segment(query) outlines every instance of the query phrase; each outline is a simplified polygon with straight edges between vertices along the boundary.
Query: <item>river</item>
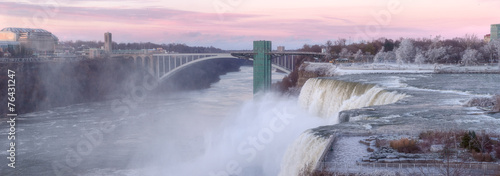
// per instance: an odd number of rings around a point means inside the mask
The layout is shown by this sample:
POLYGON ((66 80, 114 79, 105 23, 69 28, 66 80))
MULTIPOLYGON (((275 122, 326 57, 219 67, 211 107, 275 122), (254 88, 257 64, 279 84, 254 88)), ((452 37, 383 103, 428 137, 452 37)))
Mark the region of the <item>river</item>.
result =
MULTIPOLYGON (((144 100, 135 101, 125 115, 113 111, 113 101, 108 101, 73 105, 20 115, 16 120, 16 169, 7 168, 8 158, 0 160, 0 175, 210 175, 240 174, 245 175, 275 175, 279 172, 280 162, 287 145, 304 131, 321 123, 313 120, 307 123, 291 122, 290 118, 305 112, 296 113, 299 110, 296 99, 281 98, 273 93, 258 96, 261 97, 253 101, 252 87, 253 67, 242 66, 240 72, 232 72, 221 76, 221 80, 208 89, 167 94, 148 95, 144 100), (269 117, 293 116, 284 118, 271 121, 269 117)), ((7 127, 0 130, 0 144, 5 144, 4 148, 8 148, 7 127)), ((286 75, 282 73, 273 73, 273 81, 280 80, 286 75)), ((8 156, 7 150, 0 150, 0 156, 8 156)), ((1 125, 6 126, 7 119, 2 119, 1 125)))
MULTIPOLYGON (((252 95, 252 67, 241 67, 241 71, 226 74, 208 89, 167 94, 156 93, 131 101, 120 100, 128 106, 116 106, 116 100, 74 105, 20 115, 16 121, 16 169, 8 168, 6 158, 0 160, 0 175, 23 175, 136 176, 179 175, 208 176, 297 175, 304 169, 312 169, 327 144, 324 137, 313 135, 310 129, 317 128, 326 132, 332 129, 331 125, 341 122, 339 112, 347 110, 346 117, 350 117, 350 121, 332 128, 351 130, 387 130, 402 129, 406 130, 437 129, 444 124, 453 124, 461 128, 474 129, 478 128, 495 129, 499 123, 497 116, 475 115, 478 109, 462 107, 463 102, 473 96, 486 96, 497 93, 499 75, 447 75, 415 74, 349 75, 336 77, 332 79, 309 79, 298 97, 286 97, 271 93, 252 95), (385 105, 376 107, 376 112, 372 109, 355 110, 364 106, 385 105)), ((7 128, 2 128, 0 132, 0 143, 8 149, 7 128)), ((273 81, 280 80, 285 74, 273 72, 273 81)), ((7 150, 0 150, 0 156, 8 156, 7 150)), ((7 119, 3 118, 0 125, 5 127, 7 119)))

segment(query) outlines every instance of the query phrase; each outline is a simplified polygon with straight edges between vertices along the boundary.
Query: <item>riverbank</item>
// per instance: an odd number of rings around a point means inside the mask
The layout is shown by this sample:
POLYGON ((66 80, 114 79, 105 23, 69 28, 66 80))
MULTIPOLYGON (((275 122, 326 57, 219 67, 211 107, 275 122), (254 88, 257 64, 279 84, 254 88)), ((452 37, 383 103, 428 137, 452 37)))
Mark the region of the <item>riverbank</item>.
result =
MULTIPOLYGON (((492 114, 480 108, 466 106, 467 102, 475 97, 489 97, 498 93, 499 87, 494 80, 500 80, 500 75, 496 74, 350 74, 323 79, 332 79, 367 84, 373 84, 383 88, 387 91, 395 91, 409 96, 393 104, 367 107, 359 109, 353 109, 339 112, 339 118, 340 124, 324 126, 313 129, 315 134, 321 136, 343 135, 347 141, 329 144, 335 146, 341 146, 346 149, 337 149, 327 148, 323 151, 330 157, 319 161, 326 163, 325 169, 331 173, 358 173, 354 168, 361 168, 368 173, 376 170, 394 172, 394 168, 377 167, 373 168, 370 164, 362 163, 363 156, 358 156, 353 160, 343 161, 342 156, 350 156, 354 154, 368 153, 365 146, 359 143, 357 138, 344 134, 370 134, 362 137, 367 138, 371 135, 392 135, 396 138, 407 137, 414 137, 418 138, 419 134, 425 131, 474 131, 479 132, 483 130, 487 133, 500 134, 498 127, 500 123, 500 113, 492 114), (347 171, 334 169, 338 168, 346 168, 342 166, 347 166, 347 171), (363 152, 354 150, 364 146, 363 152)), ((391 164, 399 164, 406 166, 408 162, 395 161, 391 164)), ((496 172, 496 168, 486 169, 487 173, 496 172)), ((493 157, 497 161, 486 165, 499 164, 498 158, 493 157)), ((443 160, 438 154, 433 160, 443 160)), ((376 152, 380 149, 372 148, 376 152)), ((382 165, 377 163, 371 165, 382 165)), ((478 165, 473 163, 468 165, 478 165)))

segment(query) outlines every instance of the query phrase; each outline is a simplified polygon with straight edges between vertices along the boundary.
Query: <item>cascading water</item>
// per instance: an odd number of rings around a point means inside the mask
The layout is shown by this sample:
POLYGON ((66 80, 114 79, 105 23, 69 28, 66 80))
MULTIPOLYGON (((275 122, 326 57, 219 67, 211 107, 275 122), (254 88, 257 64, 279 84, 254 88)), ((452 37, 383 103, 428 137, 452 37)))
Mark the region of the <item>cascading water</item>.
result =
MULTIPOLYGON (((339 124, 338 114, 341 111, 377 105, 391 104, 407 96, 396 92, 389 92, 377 86, 373 85, 334 80, 313 78, 308 80, 301 90, 299 97, 299 104, 308 111, 316 116, 323 118, 327 120, 328 125, 339 124)), ((314 135, 310 129, 301 135, 293 144, 289 146, 284 156, 279 176, 293 176, 303 174, 302 172, 312 171, 315 167, 317 162, 328 144, 329 141, 323 137, 314 135)))
POLYGON ((301 135, 287 150, 283 160, 286 164, 281 166, 281 171, 279 176, 292 176, 299 175, 302 173, 307 173, 314 170, 316 167, 317 162, 328 144, 328 140, 322 137, 314 135, 308 130, 301 135), (296 161, 294 162, 287 162, 289 161, 296 161))
POLYGON ((299 97, 299 104, 313 114, 320 117, 328 119, 329 123, 328 125, 339 124, 338 114, 341 111, 371 106, 389 104, 393 103, 405 97, 406 95, 393 92, 388 92, 378 86, 366 84, 341 81, 338 80, 322 79, 313 78, 308 80, 301 90, 299 97))

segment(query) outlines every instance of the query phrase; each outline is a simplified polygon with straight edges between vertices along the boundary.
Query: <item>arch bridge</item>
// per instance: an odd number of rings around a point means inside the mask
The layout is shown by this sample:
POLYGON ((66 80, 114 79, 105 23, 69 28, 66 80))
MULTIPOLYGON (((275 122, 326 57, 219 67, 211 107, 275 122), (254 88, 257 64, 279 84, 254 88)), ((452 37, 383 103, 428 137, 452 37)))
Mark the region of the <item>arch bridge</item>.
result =
POLYGON ((254 41, 254 51, 249 51, 226 53, 176 53, 154 54, 141 53, 121 54, 118 55, 133 60, 138 67, 143 67, 147 69, 161 82, 169 78, 178 72, 188 67, 193 64, 208 60, 225 58, 244 59, 252 60, 254 63, 254 93, 263 90, 269 90, 271 85, 271 71, 273 67, 286 73, 291 73, 295 67, 297 56, 302 56, 323 57, 326 55, 322 53, 302 52, 285 52, 271 51, 271 41, 254 41))

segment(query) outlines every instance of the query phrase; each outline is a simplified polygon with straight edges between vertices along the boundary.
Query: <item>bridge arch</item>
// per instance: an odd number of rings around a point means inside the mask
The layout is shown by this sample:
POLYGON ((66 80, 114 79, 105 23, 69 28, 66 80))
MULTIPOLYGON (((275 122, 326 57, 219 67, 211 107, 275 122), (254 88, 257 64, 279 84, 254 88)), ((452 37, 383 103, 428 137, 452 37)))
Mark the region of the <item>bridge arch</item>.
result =
POLYGON ((136 59, 136 61, 137 65, 135 66, 142 67, 143 67, 144 63, 143 65, 143 58, 141 56, 137 56, 136 59))
MULTIPOLYGON (((215 56, 205 57, 200 59, 194 60, 190 62, 185 63, 171 70, 159 78, 159 82, 162 82, 168 79, 172 76, 176 74, 178 72, 196 63, 208 60, 220 59, 231 58, 235 59, 239 59, 240 58, 228 55, 226 56, 217 55, 215 56)), ((278 65, 272 64, 272 68, 273 67, 290 75, 291 71, 285 68, 278 65)), ((252 58, 248 59, 253 61, 253 59, 252 58)))
POLYGON ((144 58, 145 63, 144 61, 145 65, 144 65, 147 69, 151 69, 152 67, 152 62, 150 57, 146 56, 144 58))

